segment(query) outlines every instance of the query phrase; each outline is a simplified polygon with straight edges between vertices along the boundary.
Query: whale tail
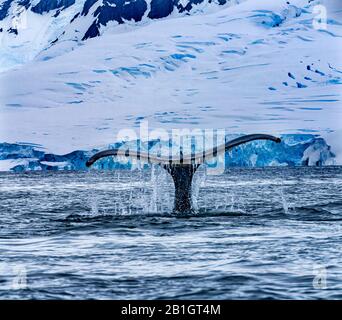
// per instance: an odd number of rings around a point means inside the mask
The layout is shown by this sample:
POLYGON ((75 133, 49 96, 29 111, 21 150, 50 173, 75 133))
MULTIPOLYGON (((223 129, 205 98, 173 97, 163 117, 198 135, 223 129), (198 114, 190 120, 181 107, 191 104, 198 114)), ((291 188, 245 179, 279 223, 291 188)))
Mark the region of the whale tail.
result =
POLYGON ((192 179, 196 171, 201 164, 239 145, 256 140, 270 140, 278 143, 282 142, 280 138, 264 134, 250 134, 232 140, 210 150, 192 155, 188 156, 184 156, 181 150, 179 158, 171 157, 162 157, 154 156, 144 152, 118 149, 111 149, 99 152, 94 155, 86 162, 86 166, 89 167, 93 165, 99 159, 110 156, 121 156, 133 158, 137 160, 143 160, 149 163, 161 165, 171 176, 174 182, 175 190, 174 208, 173 212, 182 214, 191 212, 193 211, 191 201, 192 179))

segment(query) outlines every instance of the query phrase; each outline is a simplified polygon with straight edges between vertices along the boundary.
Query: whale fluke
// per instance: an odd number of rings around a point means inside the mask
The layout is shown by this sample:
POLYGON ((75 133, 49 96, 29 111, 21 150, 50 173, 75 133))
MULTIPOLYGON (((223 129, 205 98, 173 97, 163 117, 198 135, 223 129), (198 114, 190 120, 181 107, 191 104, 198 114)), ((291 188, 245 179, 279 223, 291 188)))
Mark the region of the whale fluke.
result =
POLYGON ((194 174, 200 165, 206 161, 210 160, 218 155, 223 154, 227 151, 239 145, 256 140, 270 140, 278 143, 282 142, 280 138, 271 135, 263 134, 250 134, 232 140, 227 142, 226 143, 207 151, 184 157, 181 151, 179 157, 168 156, 170 157, 157 156, 144 152, 129 150, 123 150, 119 148, 115 149, 111 149, 99 152, 94 155, 86 162, 86 166, 89 167, 95 163, 99 159, 110 156, 118 156, 129 157, 138 160, 142 160, 154 164, 158 164, 168 171, 172 177, 174 182, 175 188, 174 213, 185 213, 192 212, 191 199, 191 193, 192 179, 194 174))
POLYGON ((143 160, 149 163, 162 164, 185 164, 202 163, 215 157, 219 154, 225 153, 227 151, 232 148, 245 143, 256 140, 269 140, 273 141, 277 143, 282 142, 280 138, 271 135, 261 134, 252 134, 239 137, 217 147, 212 148, 212 150, 197 153, 191 156, 184 157, 181 151, 180 157, 159 157, 149 153, 136 151, 132 150, 124 150, 119 148, 111 149, 99 152, 94 155, 86 162, 86 166, 89 167, 95 163, 99 159, 110 156, 120 156, 129 157, 138 160, 143 160))

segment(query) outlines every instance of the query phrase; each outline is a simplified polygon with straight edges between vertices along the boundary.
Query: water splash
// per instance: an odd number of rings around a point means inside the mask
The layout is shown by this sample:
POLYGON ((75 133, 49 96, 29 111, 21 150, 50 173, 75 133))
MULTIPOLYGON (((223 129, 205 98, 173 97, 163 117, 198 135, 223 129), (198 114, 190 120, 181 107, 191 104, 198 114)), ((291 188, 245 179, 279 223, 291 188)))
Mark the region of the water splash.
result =
POLYGON ((204 186, 205 186, 205 182, 207 177, 207 173, 206 166, 203 165, 197 170, 194 176, 192 186, 192 206, 195 212, 199 212, 199 202, 198 204, 200 188, 204 186))
MULTIPOLYGON (((88 198, 88 205, 90 208, 90 215, 93 216, 97 216, 99 212, 98 207, 98 197, 94 189, 90 187, 90 190, 88 198)), ((87 177, 86 178, 88 181, 91 180, 96 173, 94 169, 89 169, 87 173, 87 177)), ((89 184, 90 186, 93 184, 89 184)))
POLYGON ((293 205, 289 203, 285 196, 283 188, 278 191, 278 193, 281 199, 281 203, 285 214, 288 214, 292 212, 293 210, 293 205))
POLYGON ((98 202, 96 197, 91 197, 91 203, 90 201, 91 209, 91 215, 98 215, 99 211, 98 210, 98 202))
POLYGON ((151 168, 151 174, 150 187, 152 187, 152 192, 150 200, 150 204, 148 208, 148 212, 156 213, 160 213, 171 212, 173 207, 173 198, 170 193, 175 191, 172 183, 171 178, 165 170, 158 165, 153 164, 151 168))
POLYGON ((151 177, 152 191, 152 195, 150 204, 149 209, 150 212, 157 212, 158 210, 157 202, 158 198, 158 190, 159 192, 158 183, 158 178, 156 165, 152 165, 151 177))
MULTIPOLYGON (((246 214, 247 212, 245 201, 242 197, 235 196, 234 192, 231 196, 231 200, 230 205, 226 205, 226 207, 230 207, 230 211, 233 212, 246 214)), ((226 198, 228 198, 229 197, 227 193, 226 198)))

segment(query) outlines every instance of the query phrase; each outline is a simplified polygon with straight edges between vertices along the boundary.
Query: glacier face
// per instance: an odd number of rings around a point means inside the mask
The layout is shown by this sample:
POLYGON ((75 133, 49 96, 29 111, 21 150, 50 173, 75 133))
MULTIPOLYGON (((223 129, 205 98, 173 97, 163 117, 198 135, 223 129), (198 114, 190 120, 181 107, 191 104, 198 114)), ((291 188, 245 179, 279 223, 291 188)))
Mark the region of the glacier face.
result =
MULTIPOLYGON (((224 164, 226 168, 231 167, 252 167, 275 166, 296 166, 300 165, 309 166, 316 166, 331 165, 335 164, 335 156, 332 152, 330 147, 323 139, 309 134, 304 135, 282 135, 282 143, 276 144, 270 141, 255 141, 234 148, 225 154, 224 164)), ((64 155, 59 155, 48 153, 38 146, 27 144, 14 144, 2 143, 0 146, 0 171, 12 171, 16 172, 44 170, 87 170, 85 164, 89 157, 100 150, 95 149, 87 151, 78 150, 64 155)), ((158 140, 144 143, 139 140, 128 144, 122 142, 109 145, 107 148, 122 148, 122 150, 137 150, 138 145, 141 152, 148 152, 155 155, 161 147, 170 146, 170 141, 167 142, 158 140)), ((131 159, 120 159, 112 157, 108 157, 95 162, 94 167, 100 169, 133 169, 137 167, 136 161, 132 163, 131 159)), ((192 148, 196 153, 203 150, 196 148, 196 145, 192 145, 192 148)), ((226 141, 236 137, 227 135, 226 141)), ((147 164, 142 163, 139 165, 143 167, 147 164)), ((222 162, 223 160, 217 159, 216 161, 222 162)))
POLYGON ((151 128, 224 128, 231 133, 269 133, 286 137, 284 144, 266 152, 258 145, 251 145, 238 157, 226 158, 226 165, 323 165, 341 163, 341 139, 330 139, 341 129, 342 35, 340 2, 331 0, 319 1, 296 0, 289 3, 283 0, 211 1, 161 1, 77 0, 73 1, 13 0, 0 0, 0 94, 0 133, 2 169, 80 169, 84 159, 94 151, 121 140, 115 137, 119 129, 138 128, 140 121, 148 121, 151 128), (321 3, 329 9, 325 28, 315 28, 315 7, 321 3), (4 150, 9 146, 21 149, 8 154, 4 150), (308 134, 307 142, 299 143, 308 134))

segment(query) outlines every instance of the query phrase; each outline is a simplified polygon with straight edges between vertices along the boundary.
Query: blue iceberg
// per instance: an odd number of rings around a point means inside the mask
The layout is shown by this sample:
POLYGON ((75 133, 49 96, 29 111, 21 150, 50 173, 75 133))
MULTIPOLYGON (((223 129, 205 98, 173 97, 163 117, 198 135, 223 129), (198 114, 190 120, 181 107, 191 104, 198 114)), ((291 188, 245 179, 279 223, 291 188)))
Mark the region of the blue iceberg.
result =
MULTIPOLYGON (((324 139, 318 136, 310 134, 289 134, 281 136, 282 142, 278 144, 266 140, 254 141, 234 148, 225 154, 224 163, 226 168, 231 167, 253 167, 276 166, 322 166, 335 164, 335 155, 324 139)), ((33 171, 41 170, 45 171, 68 170, 87 170, 85 163, 87 159, 100 150, 99 149, 85 150, 77 150, 63 155, 59 155, 47 152, 38 145, 30 144, 20 144, 0 143, 0 164, 0 170, 5 171, 9 170, 14 172, 33 171), (5 167, 1 163, 6 163, 5 167)), ((158 152, 161 144, 163 148, 169 148, 170 142, 151 141, 147 143, 140 143, 140 141, 127 143, 121 142, 112 144, 102 149, 115 148, 119 148, 130 149, 140 145, 142 151, 154 154, 158 152)), ((118 159, 110 157, 102 159, 94 164, 94 168, 107 170, 122 169, 132 169, 138 167, 136 161, 129 159, 118 159)), ((226 135, 227 141, 237 137, 236 135, 226 135)), ((192 145, 192 150, 197 152, 202 150, 196 149, 196 145, 192 145)))

